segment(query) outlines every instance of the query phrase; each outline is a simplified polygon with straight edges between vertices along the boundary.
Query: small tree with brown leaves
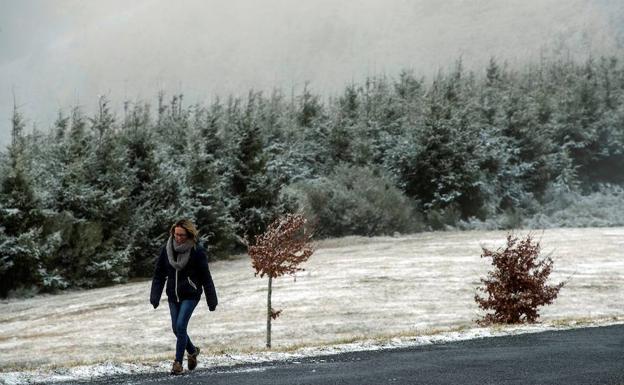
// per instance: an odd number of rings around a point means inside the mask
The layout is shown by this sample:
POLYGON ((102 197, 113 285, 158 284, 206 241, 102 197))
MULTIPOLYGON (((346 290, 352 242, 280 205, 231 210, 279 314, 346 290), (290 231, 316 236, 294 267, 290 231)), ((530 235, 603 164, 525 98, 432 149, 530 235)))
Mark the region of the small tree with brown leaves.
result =
POLYGON ((266 347, 271 348, 271 321, 279 316, 281 312, 273 309, 271 304, 272 288, 272 280, 286 274, 294 275, 298 271, 302 271, 299 265, 304 262, 315 252, 310 244, 312 235, 305 227, 307 221, 301 214, 289 214, 279 218, 270 225, 264 234, 257 235, 255 245, 248 247, 248 253, 252 260, 252 265, 255 270, 255 275, 268 276, 267 325, 267 338, 266 347))
POLYGON ((487 279, 480 279, 485 286, 476 289, 488 295, 484 298, 475 294, 475 300, 482 309, 495 311, 485 315, 478 323, 485 325, 495 323, 513 324, 526 322, 533 323, 539 318, 538 307, 552 303, 566 282, 562 282, 556 285, 548 285, 547 281, 552 271, 553 263, 551 257, 539 258, 540 250, 539 242, 535 243, 530 234, 521 240, 509 234, 507 238, 507 247, 503 250, 493 251, 483 248, 482 258, 492 258, 493 270, 488 273, 487 279))

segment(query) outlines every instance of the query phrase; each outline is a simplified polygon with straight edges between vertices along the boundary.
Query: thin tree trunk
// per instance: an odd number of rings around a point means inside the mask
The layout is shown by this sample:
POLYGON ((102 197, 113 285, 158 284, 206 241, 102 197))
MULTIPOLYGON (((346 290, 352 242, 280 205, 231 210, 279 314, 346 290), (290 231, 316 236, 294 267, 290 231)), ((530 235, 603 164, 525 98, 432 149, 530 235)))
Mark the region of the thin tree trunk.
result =
POLYGON ((273 277, 269 276, 268 285, 268 290, 267 311, 267 339, 266 346, 267 348, 271 348, 271 330, 272 308, 271 304, 272 286, 272 278, 273 277))

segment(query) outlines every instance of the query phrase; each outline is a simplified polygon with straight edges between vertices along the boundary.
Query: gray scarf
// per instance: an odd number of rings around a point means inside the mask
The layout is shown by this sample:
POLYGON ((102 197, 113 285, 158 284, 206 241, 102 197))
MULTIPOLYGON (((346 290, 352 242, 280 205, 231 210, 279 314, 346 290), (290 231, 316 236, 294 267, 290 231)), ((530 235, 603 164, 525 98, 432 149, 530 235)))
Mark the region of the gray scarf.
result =
POLYGON ((183 269, 189 261, 190 257, 190 252, 194 245, 194 241, 188 240, 182 244, 178 244, 171 235, 167 242, 166 249, 169 262, 175 269, 179 271, 183 269), (173 257, 177 254, 177 259, 173 257))

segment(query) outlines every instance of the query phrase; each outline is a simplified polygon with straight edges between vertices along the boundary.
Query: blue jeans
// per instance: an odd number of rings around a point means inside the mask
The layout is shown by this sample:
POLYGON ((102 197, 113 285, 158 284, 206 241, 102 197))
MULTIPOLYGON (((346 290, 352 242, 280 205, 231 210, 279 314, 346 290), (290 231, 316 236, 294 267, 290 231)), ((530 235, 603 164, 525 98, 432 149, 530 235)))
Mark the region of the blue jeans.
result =
POLYGON ((195 347, 192 343, 187 333, 187 327, 193 312, 199 301, 195 300, 184 300, 179 303, 173 302, 168 302, 170 310, 173 331, 177 338, 175 360, 182 363, 185 349, 190 354, 195 353, 195 347))

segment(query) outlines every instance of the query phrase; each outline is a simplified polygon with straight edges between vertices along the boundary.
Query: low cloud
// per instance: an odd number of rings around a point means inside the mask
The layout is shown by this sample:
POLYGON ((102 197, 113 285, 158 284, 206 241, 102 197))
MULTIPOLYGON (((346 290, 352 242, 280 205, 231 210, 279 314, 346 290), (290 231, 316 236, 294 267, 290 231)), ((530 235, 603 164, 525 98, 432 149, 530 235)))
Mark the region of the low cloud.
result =
POLYGON ((594 3, 587 0, 509 1, 479 0, 475 1, 453 0, 441 3, 431 0, 411 1, 351 0, 339 1, 323 0, 300 2, 283 0, 185 1, 172 3, 162 0, 131 2, 85 2, 74 0, 61 0, 53 6, 28 1, 8 5, 0 35, 0 109, 0 144, 8 143, 14 90, 18 104, 30 123, 44 129, 52 123, 59 110, 81 104, 88 113, 95 107, 98 95, 106 94, 117 107, 126 99, 155 99, 157 92, 184 93, 188 102, 205 102, 219 95, 244 95, 249 89, 268 90, 276 87, 297 92, 309 80, 313 92, 329 95, 339 91, 347 82, 364 80, 365 76, 383 74, 394 76, 402 69, 411 69, 425 77, 447 68, 459 57, 468 68, 482 66, 492 56, 516 65, 561 51, 576 57, 619 52, 618 33, 614 29, 624 6, 608 0, 594 3))

